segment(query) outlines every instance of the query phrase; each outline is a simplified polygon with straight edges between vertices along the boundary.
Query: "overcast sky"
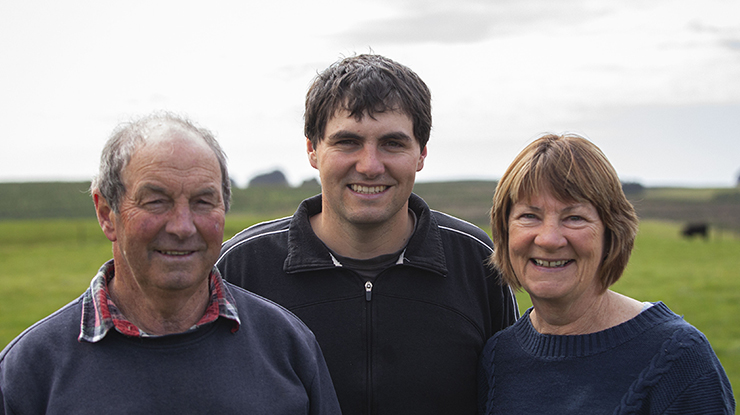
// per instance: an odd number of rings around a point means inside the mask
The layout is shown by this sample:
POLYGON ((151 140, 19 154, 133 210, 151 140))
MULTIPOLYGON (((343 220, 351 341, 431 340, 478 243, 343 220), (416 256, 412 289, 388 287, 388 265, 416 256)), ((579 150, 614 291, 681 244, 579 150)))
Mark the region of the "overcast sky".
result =
POLYGON ((307 162, 302 123, 304 95, 315 74, 344 56, 372 51, 408 65, 425 80, 433 95, 433 127, 427 162, 416 180, 498 179, 517 153, 541 133, 572 131, 587 135, 606 153, 623 179, 651 186, 734 186, 740 172, 740 3, 736 0, 602 0, 370 0, 337 2, 321 0, 222 1, 68 1, 0 0, 0 181, 88 180, 96 173, 100 150, 117 123, 158 109, 186 115, 214 132, 229 156, 231 174, 241 186, 253 176, 280 168, 294 185, 319 175, 307 162))

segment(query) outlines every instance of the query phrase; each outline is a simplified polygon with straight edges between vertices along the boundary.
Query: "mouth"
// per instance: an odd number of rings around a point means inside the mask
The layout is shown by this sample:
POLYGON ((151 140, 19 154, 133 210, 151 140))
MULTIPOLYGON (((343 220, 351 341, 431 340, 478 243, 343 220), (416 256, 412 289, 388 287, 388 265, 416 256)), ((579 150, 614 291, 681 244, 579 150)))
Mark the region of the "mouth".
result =
POLYGON ((186 256, 191 254, 195 251, 180 251, 162 250, 158 250, 157 252, 164 255, 169 256, 175 256, 177 257, 186 256))
POLYGON ((380 185, 378 186, 365 186, 354 184, 352 184, 348 187, 354 192, 362 194, 377 194, 382 192, 389 188, 389 186, 380 185))
POLYGON ((574 261, 572 260, 563 260, 549 261, 538 259, 532 259, 531 261, 536 265, 541 267, 550 268, 560 268, 564 267, 574 261))

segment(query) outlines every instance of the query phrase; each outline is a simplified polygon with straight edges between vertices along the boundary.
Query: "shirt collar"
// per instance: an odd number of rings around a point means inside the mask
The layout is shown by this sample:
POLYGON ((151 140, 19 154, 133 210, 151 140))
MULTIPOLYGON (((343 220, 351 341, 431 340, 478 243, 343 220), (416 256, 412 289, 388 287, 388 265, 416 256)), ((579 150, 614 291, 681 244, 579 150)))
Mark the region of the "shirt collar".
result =
MULTIPOLYGON (((109 294, 108 283, 115 275, 115 266, 112 259, 103 265, 91 282, 90 287, 83 295, 81 322, 81 328, 78 340, 94 343, 104 338, 112 327, 126 336, 135 337, 155 337, 144 332, 126 319, 113 302, 109 294)), ((224 282, 218 270, 214 266, 209 276, 209 286, 210 298, 209 303, 203 316, 189 331, 213 322, 222 317, 232 321, 232 332, 239 330, 240 322, 234 299, 224 282)))
MULTIPOLYGON (((332 256, 329 250, 312 230, 309 218, 322 211, 322 194, 303 200, 291 218, 288 230, 288 252, 283 267, 284 271, 289 274, 326 269, 332 269, 343 266, 336 257, 332 256)), ((415 216, 415 229, 405 249, 399 257, 399 263, 413 267, 424 269, 442 276, 447 275, 445 253, 440 232, 440 227, 428 206, 417 194, 411 193, 408 206, 415 216)))

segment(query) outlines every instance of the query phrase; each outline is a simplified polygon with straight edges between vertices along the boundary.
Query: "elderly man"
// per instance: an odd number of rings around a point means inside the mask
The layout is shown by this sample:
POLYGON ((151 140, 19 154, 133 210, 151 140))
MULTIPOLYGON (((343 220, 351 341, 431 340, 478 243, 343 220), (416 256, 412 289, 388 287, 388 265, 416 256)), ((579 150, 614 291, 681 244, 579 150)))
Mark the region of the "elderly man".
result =
POLYGON ((160 113, 123 126, 114 133, 103 150, 99 175, 93 180, 91 191, 100 226, 112 245, 113 259, 102 266, 87 291, 79 298, 28 329, 6 347, 0 355, 0 414, 199 413, 336 414, 340 412, 330 377, 317 342, 306 326, 286 310, 253 294, 224 282, 214 265, 223 239, 224 216, 229 207, 230 183, 223 152, 211 134, 176 116, 160 113))
POLYGON ((479 355, 488 337, 513 323, 518 315, 512 292, 485 263, 493 248, 486 233, 471 224, 430 209, 422 199, 412 193, 416 173, 423 168, 431 126, 430 92, 422 80, 407 67, 379 55, 358 55, 338 62, 317 76, 306 97, 305 144, 310 164, 320 172, 322 194, 303 201, 292 217, 255 225, 224 244, 218 266, 226 279, 285 306, 303 320, 316 334, 334 381, 344 414, 475 414, 477 409, 476 369, 479 355))

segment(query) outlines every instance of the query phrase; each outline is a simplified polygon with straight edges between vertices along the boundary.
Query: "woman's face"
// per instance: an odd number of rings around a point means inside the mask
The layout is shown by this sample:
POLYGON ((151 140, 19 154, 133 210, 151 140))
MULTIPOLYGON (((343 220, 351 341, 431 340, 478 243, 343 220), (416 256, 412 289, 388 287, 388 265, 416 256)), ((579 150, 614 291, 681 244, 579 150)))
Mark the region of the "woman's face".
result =
POLYGON ((552 196, 550 192, 541 194, 532 196, 513 205, 509 217, 509 257, 516 276, 522 286, 530 295, 535 306, 539 302, 547 302, 553 305, 566 305, 598 295, 603 291, 598 272, 604 253, 604 240, 605 228, 593 204, 573 202, 563 203, 552 196))

